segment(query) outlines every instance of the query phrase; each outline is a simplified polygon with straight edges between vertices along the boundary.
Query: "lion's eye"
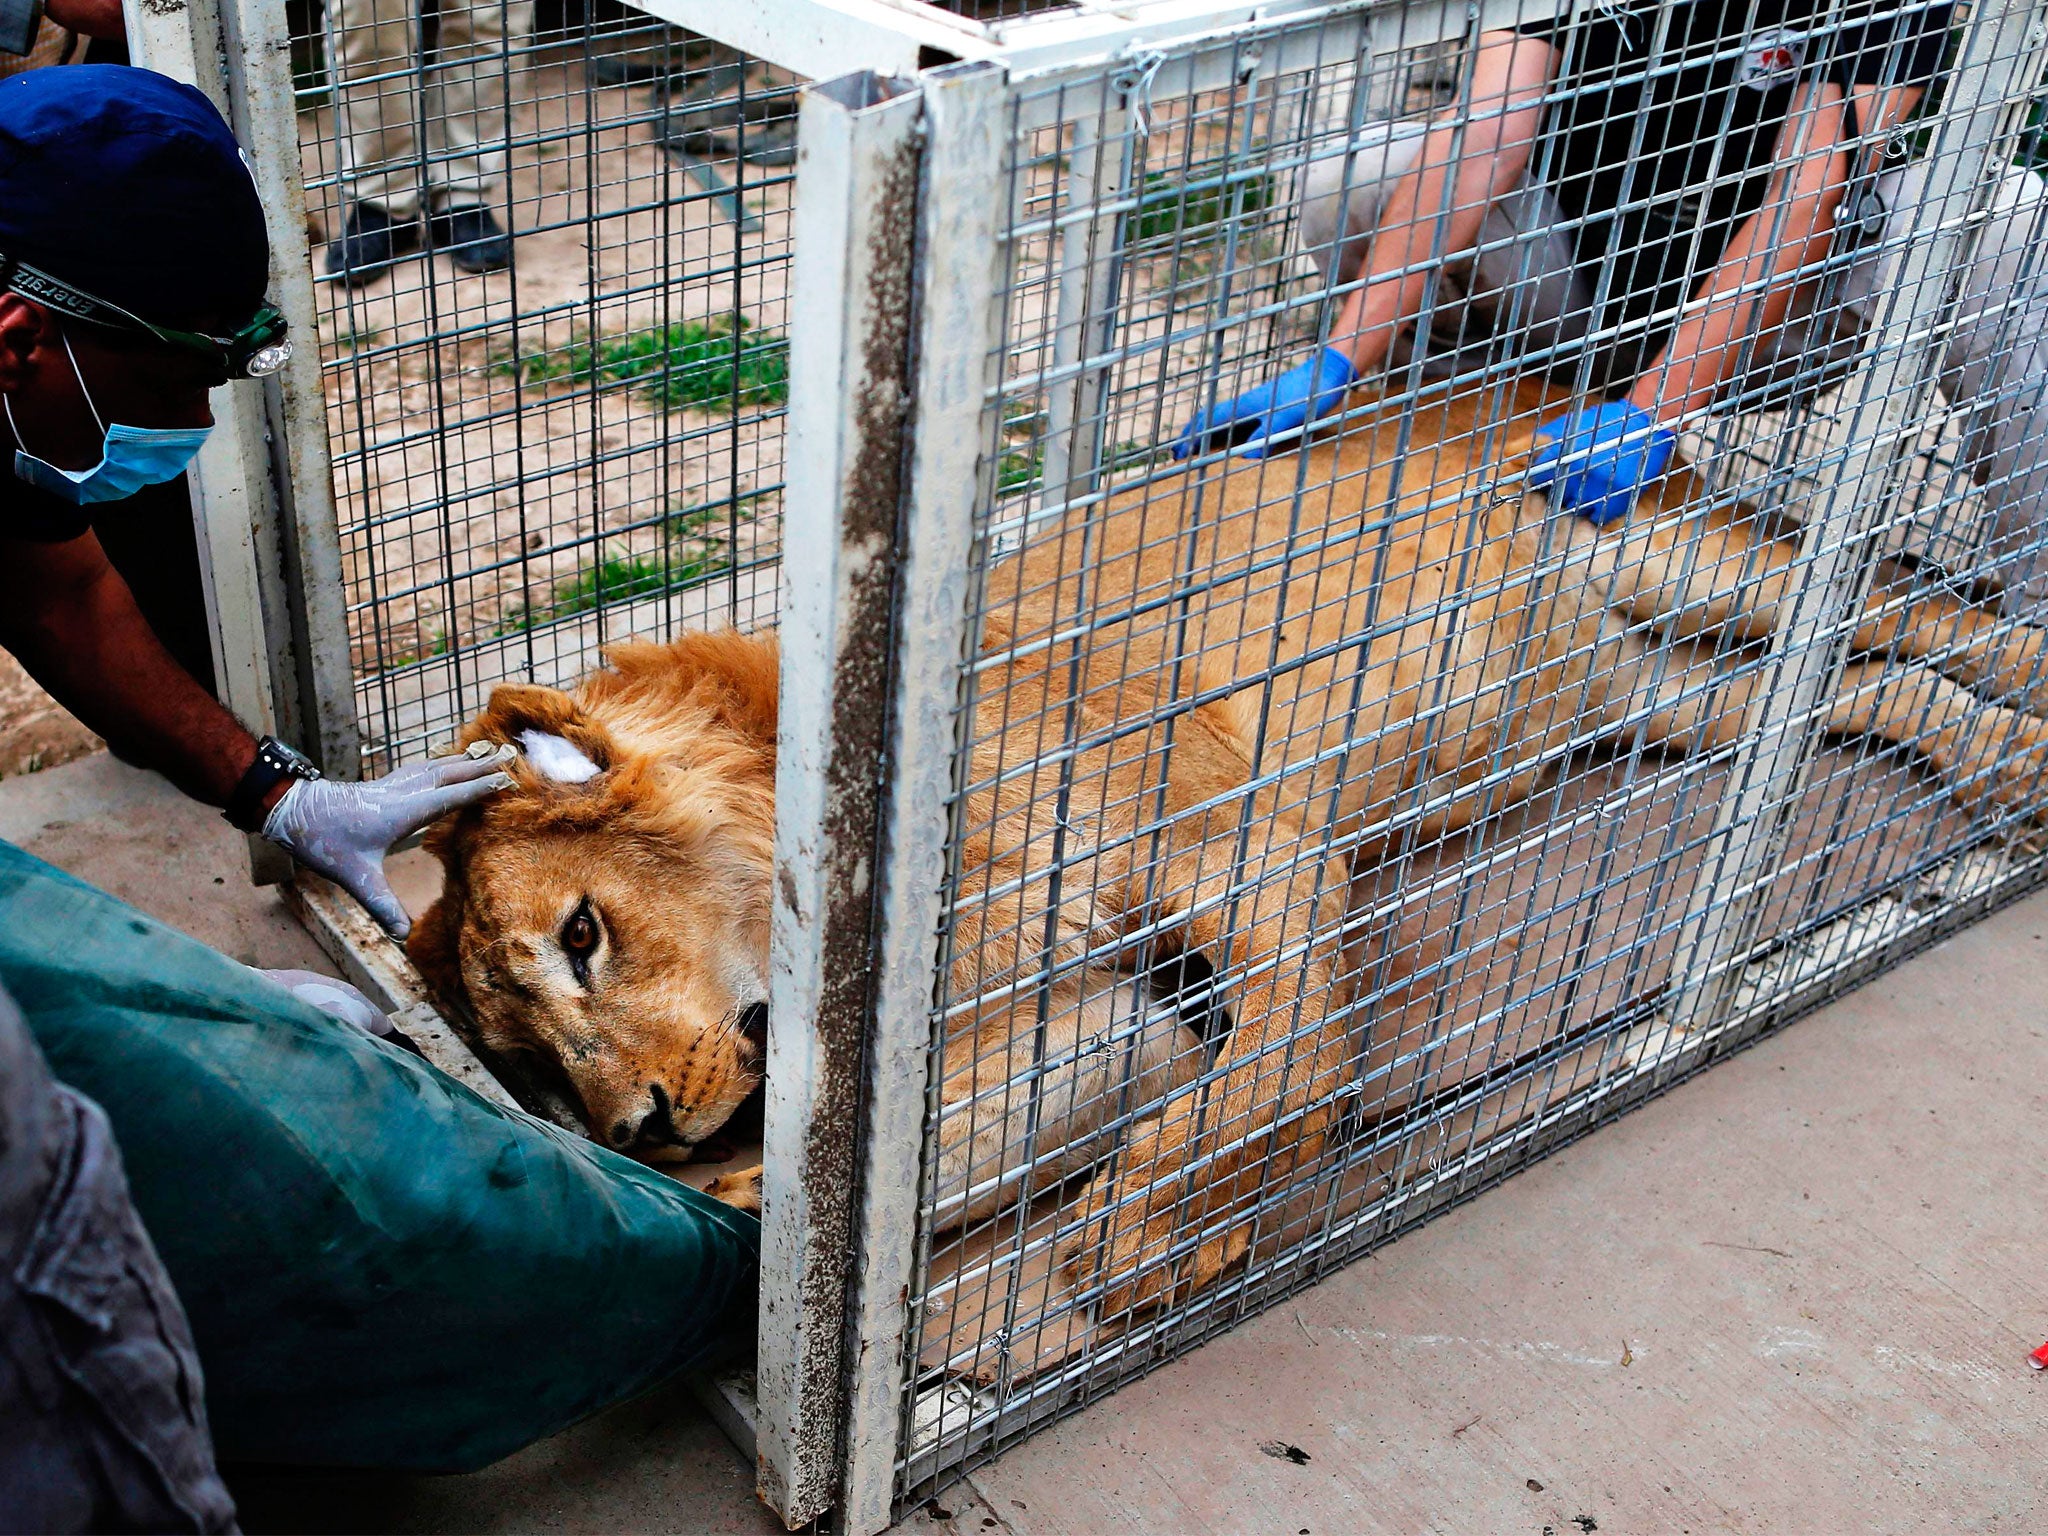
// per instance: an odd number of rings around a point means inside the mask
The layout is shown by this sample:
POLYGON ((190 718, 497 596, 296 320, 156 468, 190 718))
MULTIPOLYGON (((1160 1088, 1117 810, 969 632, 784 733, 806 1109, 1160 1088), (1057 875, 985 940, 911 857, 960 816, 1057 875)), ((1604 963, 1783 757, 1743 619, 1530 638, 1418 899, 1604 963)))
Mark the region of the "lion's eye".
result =
POLYGON ((599 943, 599 929, 588 903, 584 902, 575 910, 564 924, 559 936, 559 940, 580 980, 585 978, 587 963, 599 943))
POLYGON ((562 940, 564 947, 573 953, 587 954, 596 948, 597 932, 595 922, 587 910, 579 909, 569 920, 563 929, 562 940))

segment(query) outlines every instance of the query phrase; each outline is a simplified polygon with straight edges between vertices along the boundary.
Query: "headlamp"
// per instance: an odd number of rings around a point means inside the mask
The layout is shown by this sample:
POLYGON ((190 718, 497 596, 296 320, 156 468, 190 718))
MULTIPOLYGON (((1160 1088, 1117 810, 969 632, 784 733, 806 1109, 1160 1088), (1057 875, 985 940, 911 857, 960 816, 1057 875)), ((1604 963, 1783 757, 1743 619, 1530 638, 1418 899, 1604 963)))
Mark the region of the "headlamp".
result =
POLYGON ((217 360, 229 378, 263 378, 278 372, 292 356, 293 350, 286 321, 277 309, 265 304, 253 318, 229 336, 218 337, 137 323, 164 342, 217 360))
POLYGON ((287 323, 275 306, 263 305, 250 320, 228 335, 220 336, 153 325, 119 306, 81 290, 23 262, 0 256, 5 288, 73 320, 117 330, 147 335, 166 345, 209 361, 224 382, 239 378, 261 378, 277 373, 294 354, 287 323))

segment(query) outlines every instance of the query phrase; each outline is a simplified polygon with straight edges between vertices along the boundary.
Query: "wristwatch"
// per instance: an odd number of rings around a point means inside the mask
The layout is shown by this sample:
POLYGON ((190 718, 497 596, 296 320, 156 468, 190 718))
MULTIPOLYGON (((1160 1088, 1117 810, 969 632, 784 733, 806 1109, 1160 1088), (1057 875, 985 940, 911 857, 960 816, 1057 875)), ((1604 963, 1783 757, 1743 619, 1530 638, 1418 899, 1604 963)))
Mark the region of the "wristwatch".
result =
POLYGON ((272 790, 285 779, 316 780, 322 776, 319 770, 302 752, 272 737, 266 736, 259 741, 255 758, 230 795, 224 815, 229 822, 242 831, 253 833, 261 830, 269 812, 265 802, 272 790))

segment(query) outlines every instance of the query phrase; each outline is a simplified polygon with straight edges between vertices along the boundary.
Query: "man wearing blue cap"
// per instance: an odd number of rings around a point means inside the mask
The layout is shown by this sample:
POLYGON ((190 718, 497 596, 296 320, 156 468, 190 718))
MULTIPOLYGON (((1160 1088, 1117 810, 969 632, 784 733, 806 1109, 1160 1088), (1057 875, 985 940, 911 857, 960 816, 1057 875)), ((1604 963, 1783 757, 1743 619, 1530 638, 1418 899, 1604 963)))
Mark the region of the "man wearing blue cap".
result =
MULTIPOLYGON (((351 891, 396 935, 409 926, 382 873, 383 854, 398 838, 509 783, 495 758, 443 758, 364 784, 330 782, 283 743, 257 739, 176 664, 153 634, 92 533, 91 508, 181 475, 211 427, 210 390, 276 370, 290 353, 283 320, 264 301, 269 259, 262 207, 229 128, 200 92, 140 69, 75 65, 0 82, 0 445, 12 472, 0 472, 0 644, 123 756, 149 766, 351 891)), ((12 1002, 0 991, 0 1529, 218 1529, 232 1525, 232 1504, 214 1471, 189 1330, 131 1204, 105 1118, 95 1105, 54 1081, 12 1002)), ((340 983, 300 977, 301 997, 370 1028, 376 1010, 340 983)))
POLYGON ((56 697, 129 759, 149 766, 348 889, 397 937, 410 925, 381 872, 385 849, 424 824, 509 783, 492 760, 446 759, 413 766, 371 784, 328 782, 289 746, 255 737, 171 660, 92 536, 89 508, 181 475, 211 428, 210 390, 277 370, 290 352, 282 318, 264 303, 269 249, 257 192, 227 126, 199 92, 145 71, 80 65, 0 83, 0 448, 11 456, 12 476, 0 480, 0 639, 56 697))

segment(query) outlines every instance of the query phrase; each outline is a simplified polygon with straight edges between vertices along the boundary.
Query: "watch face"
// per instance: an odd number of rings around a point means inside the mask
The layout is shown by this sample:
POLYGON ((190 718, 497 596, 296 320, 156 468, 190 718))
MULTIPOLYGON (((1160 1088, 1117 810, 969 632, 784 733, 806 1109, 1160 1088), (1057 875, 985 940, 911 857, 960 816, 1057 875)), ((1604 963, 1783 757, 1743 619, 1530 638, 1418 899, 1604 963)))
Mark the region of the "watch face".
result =
POLYGON ((265 743, 265 750, 274 760, 289 772, 300 778, 319 778, 319 771, 309 758, 295 748, 272 738, 265 743))

